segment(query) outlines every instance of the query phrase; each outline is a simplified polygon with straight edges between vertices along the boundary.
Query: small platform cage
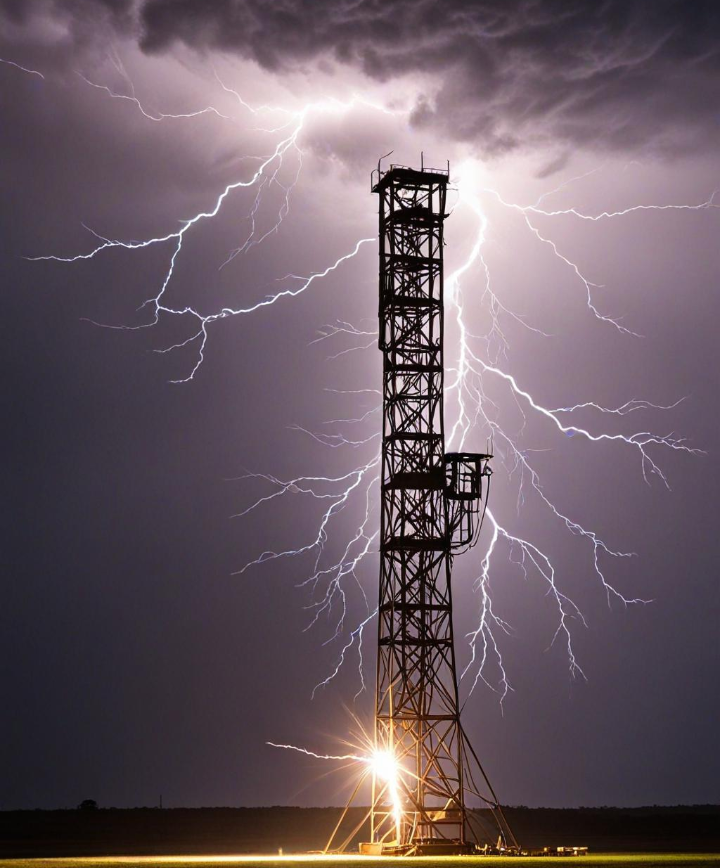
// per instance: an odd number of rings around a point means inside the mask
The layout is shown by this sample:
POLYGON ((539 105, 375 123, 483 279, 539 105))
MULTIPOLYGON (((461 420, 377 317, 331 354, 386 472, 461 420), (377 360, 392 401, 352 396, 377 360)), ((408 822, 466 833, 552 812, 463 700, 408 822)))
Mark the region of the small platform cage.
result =
POLYGON ((476 542, 484 513, 484 505, 487 501, 487 492, 491 471, 489 463, 492 455, 480 453, 447 453, 444 458, 445 470, 445 492, 447 507, 447 523, 452 549, 470 548, 476 542), (488 480, 483 491, 483 477, 488 480))

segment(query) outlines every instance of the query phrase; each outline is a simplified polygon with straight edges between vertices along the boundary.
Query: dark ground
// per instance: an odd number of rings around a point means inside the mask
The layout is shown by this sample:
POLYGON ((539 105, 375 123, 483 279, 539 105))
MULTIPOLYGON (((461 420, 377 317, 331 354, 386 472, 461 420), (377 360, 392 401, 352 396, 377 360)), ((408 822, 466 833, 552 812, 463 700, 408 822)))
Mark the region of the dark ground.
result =
MULTIPOLYGON (((118 855, 136 855, 276 853, 281 846, 286 854, 322 848, 340 814, 339 808, 310 809, 275 807, 269 808, 143 809, 120 809, 36 811, 0 811, 0 858, 118 855)), ((523 847, 532 848, 548 845, 586 845, 596 852, 720 852, 720 806, 682 806, 674 807, 571 809, 506 808, 506 817, 523 847)), ((360 820, 363 809, 353 809, 347 823, 348 833, 360 820)))

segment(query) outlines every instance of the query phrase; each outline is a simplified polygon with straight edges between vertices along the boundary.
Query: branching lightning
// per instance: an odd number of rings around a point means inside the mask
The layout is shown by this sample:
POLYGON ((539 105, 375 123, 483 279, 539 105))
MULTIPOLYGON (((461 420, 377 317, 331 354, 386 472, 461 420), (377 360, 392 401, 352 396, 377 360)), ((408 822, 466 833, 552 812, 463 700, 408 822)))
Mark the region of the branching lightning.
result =
MULTIPOLYGON (((224 203, 234 191, 257 187, 256 198, 250 213, 251 232, 242 245, 230 253, 221 267, 277 231, 289 211, 290 194, 298 179, 299 166, 292 182, 284 189, 285 197, 273 227, 256 239, 254 217, 261 205, 263 192, 273 185, 280 185, 278 176, 286 157, 293 151, 301 158, 298 140, 307 120, 313 113, 346 112, 356 104, 375 105, 355 96, 348 103, 333 99, 310 103, 300 110, 290 113, 290 120, 279 129, 286 130, 268 157, 260 158, 260 164, 247 180, 238 180, 227 184, 210 208, 181 221, 181 229, 140 241, 124 241, 105 238, 91 230, 101 243, 88 252, 69 256, 49 255, 30 257, 31 261, 48 260, 69 263, 92 259, 108 249, 119 248, 135 251, 163 244, 170 246, 168 267, 158 290, 141 305, 141 309, 149 308, 151 316, 148 322, 138 325, 113 325, 93 323, 104 327, 131 331, 157 325, 162 315, 194 318, 198 328, 189 338, 158 351, 165 353, 195 344, 197 348, 196 362, 186 377, 170 382, 183 383, 192 380, 203 362, 208 338, 208 327, 215 322, 229 317, 250 314, 281 299, 301 295, 315 282, 333 272, 345 262, 358 254, 362 245, 374 242, 374 238, 359 239, 352 251, 343 255, 330 265, 308 277, 287 274, 287 279, 300 281, 299 285, 283 289, 254 304, 236 308, 226 308, 211 314, 203 314, 192 306, 174 307, 164 300, 175 271, 176 264, 181 254, 185 237, 197 224, 217 217, 224 203)), ((131 95, 118 94, 106 86, 96 84, 81 75, 86 83, 105 92, 111 97, 131 101, 148 120, 186 119, 209 113, 225 118, 216 108, 208 107, 186 114, 152 114, 143 108, 129 79, 131 95)), ((264 110, 275 111, 269 107, 252 108, 233 91, 224 85, 224 89, 236 94, 243 107, 256 114, 264 110)), ((387 109, 377 106, 378 110, 389 113, 387 109)))
MULTIPOLYGON (((457 336, 456 359, 448 369, 448 447, 461 450, 471 436, 490 437, 503 458, 509 478, 518 477, 517 509, 530 497, 568 531, 588 545, 592 571, 609 601, 629 605, 648 601, 624 596, 609 580, 604 558, 630 558, 633 553, 618 551, 572 517, 549 497, 526 449, 520 448, 520 432, 509 430, 488 387, 499 388, 520 412, 524 423, 531 417, 563 437, 580 437, 589 444, 607 443, 636 454, 644 481, 657 477, 667 488, 670 484, 655 455, 660 448, 692 455, 698 451, 674 433, 661 434, 642 428, 628 435, 568 422, 575 414, 590 410, 600 420, 653 411, 671 411, 679 402, 659 404, 633 397, 612 408, 591 400, 550 408, 534 397, 531 388, 509 371, 507 323, 514 323, 540 336, 549 336, 504 302, 492 278, 484 253, 490 225, 484 201, 490 197, 510 214, 519 214, 532 241, 539 241, 576 280, 592 317, 630 337, 636 333, 597 307, 593 292, 598 287, 544 230, 542 234, 535 221, 568 218, 595 222, 647 211, 692 211, 717 209, 716 192, 699 204, 642 204, 592 215, 573 208, 551 210, 541 205, 549 196, 579 179, 570 179, 526 206, 508 202, 498 191, 480 184, 477 163, 461 164, 456 180, 458 196, 457 208, 478 224, 467 259, 446 279, 446 300, 457 336), (472 335, 464 300, 469 282, 477 269, 483 277, 481 289, 472 288, 475 308, 479 297, 490 324, 484 335, 472 335)), ((335 643, 341 648, 328 675, 317 684, 314 691, 331 683, 353 653, 358 660, 359 692, 365 689, 362 643, 364 631, 378 611, 369 603, 357 570, 376 554, 379 522, 376 492, 379 478, 378 431, 350 436, 346 428, 374 422, 379 405, 325 422, 336 429, 313 430, 297 425, 295 429, 331 449, 373 450, 374 454, 338 476, 304 475, 285 480, 267 472, 246 475, 268 486, 270 490, 235 515, 240 519, 257 510, 269 508, 285 497, 298 496, 323 504, 316 534, 297 546, 262 552, 236 571, 240 575, 271 562, 306 555, 313 558, 313 567, 298 585, 311 593, 309 629, 328 617, 335 620, 326 644, 335 643), (337 516, 346 511, 359 517, 344 544, 330 547, 337 516), (350 610, 349 587, 365 601, 361 617, 350 610)), ((172 281, 185 253, 184 241, 197 225, 215 220, 234 191, 253 189, 256 194, 247 216, 249 232, 219 267, 223 267, 279 231, 290 212, 291 197, 302 170, 302 136, 308 122, 317 115, 347 113, 360 104, 389 115, 408 115, 356 97, 344 102, 333 98, 311 102, 297 110, 276 106, 253 106, 216 76, 217 82, 254 119, 268 115, 278 119, 278 125, 252 128, 277 138, 268 155, 250 158, 259 164, 247 177, 228 182, 207 209, 181 221, 179 229, 139 241, 115 240, 93 233, 98 243, 88 252, 63 256, 49 253, 31 259, 78 264, 117 247, 134 253, 155 246, 168 247, 167 267, 162 279, 140 308, 150 313, 143 324, 100 325, 125 331, 154 327, 163 317, 188 318, 195 324, 189 338, 156 351, 164 353, 195 346, 195 360, 186 376, 171 382, 184 383, 195 378, 205 358, 210 326, 229 317, 245 316, 302 294, 355 257, 375 238, 362 238, 347 252, 308 276, 289 274, 280 279, 284 287, 262 300, 203 314, 196 306, 174 306, 169 298, 172 281), (282 201, 269 230, 260 232, 256 218, 263 210, 267 191, 274 186, 282 190, 282 201), (291 154, 296 159, 287 182, 282 180, 291 154)), ((480 681, 505 698, 511 687, 501 651, 501 638, 513 628, 493 607, 491 577, 503 550, 527 577, 536 576, 544 583, 557 612, 557 627, 550 643, 563 642, 571 675, 584 675, 573 648, 573 623, 586 624, 584 615, 562 587, 551 556, 536 542, 514 533, 490 508, 487 512, 489 534, 475 583, 479 601, 478 625, 469 635, 470 658, 462 675, 468 675, 471 692, 480 681), (500 674, 493 681, 488 673, 492 663, 500 674)), ((121 64, 115 64, 127 83, 129 93, 121 93, 81 76, 86 84, 114 99, 129 102, 151 122, 211 115, 224 121, 232 118, 212 106, 178 115, 145 110, 121 64)), ((340 346, 329 359, 374 348, 376 332, 341 320, 323 327, 314 343, 350 339, 352 346, 340 346)), ((290 745, 273 745, 325 759, 371 762, 365 754, 321 755, 290 745)), ((381 395, 375 388, 326 390, 341 396, 381 395)))
POLYGON ((191 112, 171 114, 161 112, 154 114, 146 110, 136 95, 134 86, 131 80, 127 79, 130 90, 129 95, 113 91, 110 87, 92 81, 78 71, 78 76, 89 86, 104 92, 113 99, 125 100, 134 104, 145 118, 151 121, 156 122, 173 119, 185 119, 198 117, 207 114, 212 114, 225 120, 230 120, 229 116, 222 113, 212 105, 191 112))
MULTIPOLYGON (((501 306, 490 286, 490 273, 482 254, 488 223, 480 198, 481 193, 492 195, 506 208, 520 212, 533 235, 549 246, 562 265, 570 268, 586 291, 587 306, 598 320, 610 323, 626 334, 633 333, 597 310, 591 298, 592 284, 553 242, 540 235, 528 218, 528 212, 550 217, 570 214, 586 219, 621 217, 639 210, 697 210, 715 207, 713 197, 697 205, 637 206, 592 217, 573 209, 550 211, 539 208, 538 203, 527 208, 506 202, 497 191, 474 184, 463 185, 461 166, 460 196, 479 219, 477 239, 466 262, 448 278, 447 303, 454 308, 459 339, 458 362, 447 391, 456 393, 457 410, 449 441, 461 449, 469 432, 479 423, 510 461, 509 474, 519 470, 518 509, 524 502, 526 480, 540 503, 573 534, 584 538, 591 545, 593 570, 605 592, 609 606, 614 598, 624 605, 649 602, 638 598, 627 598, 608 581, 599 559, 604 554, 616 558, 632 558, 632 553, 613 550, 596 534, 562 512, 544 492, 539 475, 513 435, 496 420, 496 405, 486 398, 485 378, 489 376, 502 382, 526 419, 526 408, 567 436, 577 435, 594 443, 606 441, 637 451, 644 480, 648 482, 648 474, 656 474, 669 489, 668 479, 649 451, 655 445, 696 455, 700 450, 689 447, 683 437, 640 430, 630 435, 599 432, 561 421, 561 416, 590 408, 603 415, 625 416, 640 410, 671 410, 684 399, 665 406, 634 398, 616 407, 607 407, 590 400, 563 407, 547 408, 500 365, 499 358, 506 356, 507 342, 499 320, 504 313, 529 328, 523 318, 501 306), (485 276, 485 297, 489 298, 490 330, 479 339, 485 349, 485 360, 472 348, 472 338, 466 326, 460 280, 475 262, 479 264, 485 276)), ((513 533, 500 523, 491 508, 486 513, 492 533, 475 584, 481 600, 478 626, 469 634, 471 657, 463 673, 473 676, 470 693, 480 681, 500 693, 501 703, 511 688, 498 644, 497 632, 511 633, 510 625, 494 611, 490 589, 491 565, 501 543, 506 543, 526 577, 529 566, 547 584, 549 596, 555 601, 558 619, 551 645, 561 636, 565 644, 570 674, 585 677, 574 653, 570 626, 573 618, 586 625, 585 618, 576 603, 559 588, 552 558, 536 544, 513 533), (489 660, 493 658, 500 674, 494 686, 485 675, 489 660)), ((474 166, 466 174, 474 181, 474 166)))
POLYGON ((11 60, 0 58, 0 63, 13 67, 26 74, 36 76, 44 80, 45 76, 40 72, 36 70, 29 68, 23 66, 11 60))

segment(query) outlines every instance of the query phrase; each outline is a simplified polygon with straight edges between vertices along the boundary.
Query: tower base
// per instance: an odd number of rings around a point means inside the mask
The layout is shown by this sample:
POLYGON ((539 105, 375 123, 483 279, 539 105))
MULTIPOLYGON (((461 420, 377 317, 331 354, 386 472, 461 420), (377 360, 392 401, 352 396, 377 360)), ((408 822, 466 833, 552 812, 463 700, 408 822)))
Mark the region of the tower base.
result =
POLYGON ((371 842, 364 842, 359 844, 359 851, 361 855, 376 856, 454 856, 473 855, 483 852, 482 848, 478 848, 476 844, 454 840, 428 839, 424 841, 419 840, 411 844, 400 845, 393 843, 371 842))

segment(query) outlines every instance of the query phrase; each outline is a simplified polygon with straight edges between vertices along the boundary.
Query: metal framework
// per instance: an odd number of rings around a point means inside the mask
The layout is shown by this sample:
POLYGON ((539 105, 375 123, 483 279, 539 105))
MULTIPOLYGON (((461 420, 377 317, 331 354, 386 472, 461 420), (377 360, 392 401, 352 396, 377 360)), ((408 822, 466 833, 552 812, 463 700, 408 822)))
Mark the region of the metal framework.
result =
POLYGON ((454 555, 476 542, 486 501, 490 454, 445 452, 443 412, 443 237, 449 171, 391 165, 388 171, 373 173, 372 190, 379 195, 380 266, 379 347, 383 353, 383 386, 382 497, 375 738, 378 749, 392 753, 402 771, 394 785, 379 777, 372 782, 371 839, 364 852, 464 853, 474 851, 478 841, 498 838, 476 829, 476 815, 466 807, 466 792, 476 793, 495 812, 502 845, 516 846, 490 785, 465 736, 460 723, 452 618, 451 568, 454 555), (482 777, 487 796, 478 791, 473 770, 482 777))

